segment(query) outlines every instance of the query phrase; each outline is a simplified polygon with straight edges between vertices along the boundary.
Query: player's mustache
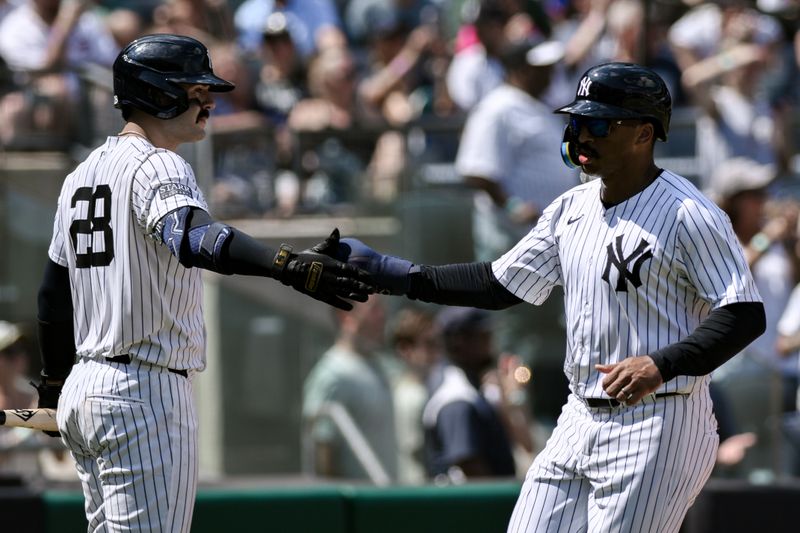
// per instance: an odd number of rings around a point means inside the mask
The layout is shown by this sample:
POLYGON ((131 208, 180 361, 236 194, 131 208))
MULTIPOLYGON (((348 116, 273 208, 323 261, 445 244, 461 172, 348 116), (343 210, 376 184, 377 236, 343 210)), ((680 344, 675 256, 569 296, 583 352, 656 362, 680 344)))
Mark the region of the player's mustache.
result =
POLYGON ((200 107, 200 111, 197 116, 197 120, 204 118, 210 118, 210 111, 205 106, 208 104, 204 102, 197 98, 193 98, 189 100, 190 104, 195 104, 200 107))
POLYGON ((596 151, 584 144, 578 143, 576 148, 578 153, 580 153, 592 158, 596 158, 600 156, 596 151))

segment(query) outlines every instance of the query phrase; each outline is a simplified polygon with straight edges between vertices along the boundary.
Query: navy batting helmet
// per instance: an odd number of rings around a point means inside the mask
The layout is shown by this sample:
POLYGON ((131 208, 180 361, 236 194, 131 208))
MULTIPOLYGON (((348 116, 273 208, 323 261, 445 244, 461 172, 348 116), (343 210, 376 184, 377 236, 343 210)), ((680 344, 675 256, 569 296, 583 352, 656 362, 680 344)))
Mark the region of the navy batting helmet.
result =
MULTIPOLYGON (((654 123, 656 138, 666 142, 669 129, 672 103, 668 88, 662 78, 652 70, 642 66, 630 63, 615 62, 603 64, 590 68, 581 78, 573 102, 554 112, 605 119, 641 119, 654 123)), ((566 126, 561 151, 565 163, 572 168, 579 166, 575 151, 578 132, 566 126)))
POLYGON ((575 100, 554 112, 611 119, 643 119, 651 121, 655 125, 657 138, 666 142, 669 127, 672 103, 668 88, 662 78, 650 69, 636 64, 615 62, 603 64, 591 68, 582 77, 578 85, 575 100))
POLYGON ((131 42, 119 54, 113 65, 114 91, 114 106, 118 108, 133 107, 161 119, 169 119, 179 115, 188 109, 189 104, 187 93, 179 84, 183 83, 209 85, 211 91, 226 92, 235 89, 233 84, 214 75, 207 48, 200 42, 190 37, 168 34, 156 34, 142 37, 131 42))

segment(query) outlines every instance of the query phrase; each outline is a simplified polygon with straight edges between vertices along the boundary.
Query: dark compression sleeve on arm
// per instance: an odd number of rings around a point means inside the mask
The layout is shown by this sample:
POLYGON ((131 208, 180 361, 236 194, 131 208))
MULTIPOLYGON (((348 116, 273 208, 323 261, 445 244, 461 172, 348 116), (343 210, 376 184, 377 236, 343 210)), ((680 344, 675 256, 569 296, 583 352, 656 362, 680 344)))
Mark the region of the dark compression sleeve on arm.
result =
POLYGON ((227 245, 223 252, 223 260, 232 273, 237 274, 274 277, 273 262, 278 251, 258 241, 247 234, 232 227, 232 233, 227 245))
POLYGON ((489 261, 438 266, 415 265, 410 272, 410 288, 408 292, 408 298, 434 303, 474 307, 497 310, 508 308, 523 301, 506 289, 494 276, 489 261))
POLYGON ((766 321, 763 304, 759 302, 743 302, 720 307, 712 311, 693 333, 682 340, 649 354, 658 368, 665 383, 678 375, 700 376, 708 374, 738 353, 766 330, 766 321))
POLYGON ((73 308, 70 289, 69 272, 67 267, 63 267, 49 260, 46 265, 42 282, 38 294, 38 335, 44 376, 50 379, 57 380, 65 379, 70 372, 73 365, 76 353, 73 325, 73 308))

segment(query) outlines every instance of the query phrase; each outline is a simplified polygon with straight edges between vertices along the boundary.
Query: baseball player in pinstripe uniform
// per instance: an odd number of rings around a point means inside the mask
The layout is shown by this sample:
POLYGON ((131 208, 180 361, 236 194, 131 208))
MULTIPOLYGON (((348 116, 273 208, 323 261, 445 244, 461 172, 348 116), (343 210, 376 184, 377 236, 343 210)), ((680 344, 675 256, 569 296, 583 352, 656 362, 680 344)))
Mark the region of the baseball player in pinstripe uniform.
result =
POLYGON ((353 306, 342 298, 364 301, 372 291, 367 274, 318 252, 320 248, 337 244, 338 232, 316 247, 296 254, 288 244, 273 250, 237 229, 213 220, 189 164, 174 152, 180 144, 203 139, 208 116, 214 108, 213 92, 231 91, 234 86, 213 74, 206 47, 195 39, 174 35, 150 35, 134 41, 124 48, 113 65, 115 101, 127 123, 120 134, 110 137, 66 178, 58 202, 48 263, 38 298, 43 369, 39 406, 58 407, 57 420, 60 434, 73 455, 83 487, 89 531, 189 532, 197 483, 197 424, 192 395, 192 376, 205 368, 205 339, 200 268, 224 274, 242 274, 271 277, 317 299, 346 310, 353 306))
POLYGON ((379 254, 356 239, 342 239, 337 256, 370 271, 381 290, 424 301, 498 309, 521 303, 541 304, 555 285, 563 285, 568 328, 567 350, 564 367, 571 391, 553 434, 528 471, 507 530, 514 533, 639 532, 677 533, 687 510, 711 473, 719 440, 708 389, 709 373, 761 334, 765 329, 764 308, 728 218, 687 180, 654 164, 654 141, 667 139, 672 100, 662 79, 652 71, 634 64, 610 63, 590 68, 581 79, 573 102, 556 112, 570 114, 561 149, 565 160, 591 178, 552 201, 529 234, 495 262, 434 266, 416 265, 404 259, 379 254))

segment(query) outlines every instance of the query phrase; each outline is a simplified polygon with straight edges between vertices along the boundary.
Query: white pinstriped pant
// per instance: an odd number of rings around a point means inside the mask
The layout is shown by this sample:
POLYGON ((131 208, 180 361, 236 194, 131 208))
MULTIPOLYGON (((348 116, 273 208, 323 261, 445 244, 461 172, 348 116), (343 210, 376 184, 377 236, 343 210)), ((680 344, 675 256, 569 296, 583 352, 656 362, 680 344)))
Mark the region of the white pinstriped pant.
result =
POLYGON ((74 457, 84 493, 89 532, 147 531, 176 533, 189 532, 196 493, 198 463, 197 444, 197 423, 190 379, 147 364, 134 361, 129 365, 81 359, 73 368, 64 386, 59 403, 57 421, 64 441, 74 457))
POLYGON ((610 409, 591 409, 572 393, 563 409, 553 434, 528 471, 509 524, 508 533, 669 533, 678 531, 686 513, 709 477, 715 461, 718 439, 709 391, 705 388, 688 396, 677 396, 654 399, 649 397, 635 406, 610 409))

